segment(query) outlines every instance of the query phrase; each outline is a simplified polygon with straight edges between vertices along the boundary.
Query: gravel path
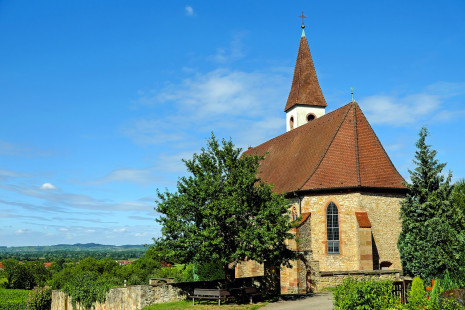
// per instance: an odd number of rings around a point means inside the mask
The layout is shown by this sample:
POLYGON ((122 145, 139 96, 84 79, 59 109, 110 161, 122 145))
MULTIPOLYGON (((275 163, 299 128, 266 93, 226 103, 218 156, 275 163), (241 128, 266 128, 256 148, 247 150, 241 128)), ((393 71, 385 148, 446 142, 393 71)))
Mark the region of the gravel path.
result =
POLYGON ((333 297, 332 293, 327 293, 318 293, 311 296, 305 297, 289 300, 284 300, 272 303, 271 303, 260 309, 269 310, 275 309, 290 310, 326 310, 333 310, 333 297))

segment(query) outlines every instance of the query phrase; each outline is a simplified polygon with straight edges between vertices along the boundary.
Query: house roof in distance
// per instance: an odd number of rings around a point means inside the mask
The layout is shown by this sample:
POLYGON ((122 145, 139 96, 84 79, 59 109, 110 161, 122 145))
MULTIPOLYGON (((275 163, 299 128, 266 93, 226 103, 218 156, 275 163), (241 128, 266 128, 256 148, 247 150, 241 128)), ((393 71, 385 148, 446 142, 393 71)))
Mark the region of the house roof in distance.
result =
POLYGON ((298 191, 355 188, 405 189, 403 177, 397 171, 357 103, 353 101, 332 112, 266 142, 254 148, 250 148, 244 153, 250 155, 255 153, 259 155, 266 155, 259 168, 259 177, 264 181, 274 186, 273 190, 278 193, 286 193, 298 191))
POLYGON ((284 111, 287 111, 297 105, 317 106, 326 107, 327 105, 319 84, 314 65, 304 30, 303 28, 300 42, 294 73, 291 89, 288 98, 284 111))

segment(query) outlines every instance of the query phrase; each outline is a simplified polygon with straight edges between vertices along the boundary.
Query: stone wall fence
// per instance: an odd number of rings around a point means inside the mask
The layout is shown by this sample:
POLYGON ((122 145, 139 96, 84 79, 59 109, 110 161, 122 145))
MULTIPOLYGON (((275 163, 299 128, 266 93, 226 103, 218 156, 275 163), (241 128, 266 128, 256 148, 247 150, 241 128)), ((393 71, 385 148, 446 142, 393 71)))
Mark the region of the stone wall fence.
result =
MULTIPOLYGON (((113 288, 108 292, 104 303, 96 302, 91 309, 94 310, 139 310, 147 306, 154 304, 179 301, 184 300, 193 293, 194 288, 220 288, 225 286, 225 281, 220 280, 216 281, 205 281, 177 283, 168 283, 149 285, 135 285, 124 287, 119 287, 113 288)), ((72 298, 63 292, 55 290, 52 293, 52 301, 51 310, 86 310, 83 306, 77 303, 73 306, 72 298)), ((264 277, 252 277, 250 278, 244 278, 236 279, 234 285, 241 286, 260 286, 264 277)))

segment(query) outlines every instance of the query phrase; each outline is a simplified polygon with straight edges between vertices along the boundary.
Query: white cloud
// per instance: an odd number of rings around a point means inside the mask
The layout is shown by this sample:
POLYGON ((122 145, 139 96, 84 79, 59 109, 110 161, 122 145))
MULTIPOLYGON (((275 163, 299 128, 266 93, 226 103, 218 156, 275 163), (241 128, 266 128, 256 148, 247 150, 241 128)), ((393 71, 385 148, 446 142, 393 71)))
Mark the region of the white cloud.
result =
POLYGON ((40 189, 47 190, 53 190, 57 188, 53 185, 54 184, 49 183, 45 183, 41 185, 40 189))
POLYGON ((157 179, 153 172, 153 168, 149 167, 150 168, 141 169, 127 168, 114 170, 102 178, 90 182, 93 184, 101 184, 111 182, 129 182, 139 184, 152 184, 157 179))
POLYGON ((58 231, 65 232, 69 231, 69 229, 63 227, 58 229, 60 230, 58 231))
POLYGON ((113 232, 117 232, 122 233, 127 232, 127 228, 123 227, 119 228, 115 228, 114 227, 113 232))
POLYGON ((195 14, 194 10, 192 6, 186 5, 185 8, 185 14, 188 16, 194 16, 195 14))
POLYGON ((221 63, 222 64, 228 62, 237 60, 242 58, 245 56, 243 42, 242 44, 243 38, 247 35, 243 32, 237 33, 233 36, 232 42, 231 40, 229 47, 227 48, 222 47, 217 49, 215 54, 207 57, 207 59, 217 63, 221 63))
POLYGON ((360 100, 360 104, 367 117, 372 124, 384 124, 394 126, 406 126, 427 121, 434 118, 435 121, 446 121, 464 114, 465 110, 453 110, 450 103, 454 101, 454 97, 465 94, 465 82, 456 83, 446 82, 438 82, 425 87, 424 91, 414 94, 410 94, 402 96, 386 95, 377 95, 365 97, 360 100))
POLYGON ((124 134, 138 144, 147 144, 178 143, 185 149, 186 145, 192 145, 196 151, 199 143, 193 144, 193 140, 200 134, 204 137, 208 137, 211 130, 215 132, 224 130, 227 135, 233 137, 243 132, 243 144, 254 144, 259 138, 270 138, 284 127, 284 115, 282 109, 287 98, 288 84, 284 82, 290 77, 290 69, 287 76, 281 72, 268 71, 258 72, 231 71, 226 69, 217 69, 204 74, 197 74, 176 85, 172 84, 160 90, 154 90, 141 95, 140 103, 148 108, 163 106, 172 110, 166 114, 171 116, 162 118, 155 116, 132 120, 123 130, 124 134))
POLYGON ((29 229, 18 229, 20 230, 16 230, 15 233, 18 234, 22 234, 32 231, 29 229))

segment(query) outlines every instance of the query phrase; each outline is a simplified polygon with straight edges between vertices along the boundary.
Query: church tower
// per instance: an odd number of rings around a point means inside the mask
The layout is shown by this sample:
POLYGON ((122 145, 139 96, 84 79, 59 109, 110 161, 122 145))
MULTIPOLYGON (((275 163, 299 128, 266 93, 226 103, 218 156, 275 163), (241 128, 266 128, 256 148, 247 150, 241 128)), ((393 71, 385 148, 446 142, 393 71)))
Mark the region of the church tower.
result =
POLYGON ((292 84, 288 99, 284 110, 286 113, 286 132, 294 129, 324 115, 325 115, 326 102, 320 87, 304 30, 305 26, 302 22, 302 33, 296 62, 292 84))

